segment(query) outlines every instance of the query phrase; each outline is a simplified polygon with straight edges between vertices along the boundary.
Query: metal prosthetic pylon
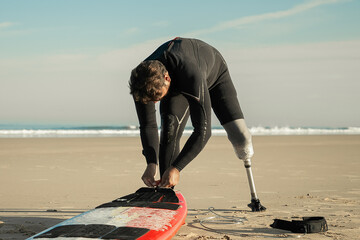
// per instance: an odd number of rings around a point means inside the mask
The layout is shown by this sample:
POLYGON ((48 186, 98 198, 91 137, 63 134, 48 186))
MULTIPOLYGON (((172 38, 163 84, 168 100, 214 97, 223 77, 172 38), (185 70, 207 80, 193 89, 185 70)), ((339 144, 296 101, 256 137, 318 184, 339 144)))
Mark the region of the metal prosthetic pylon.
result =
POLYGON ((252 172, 251 167, 251 161, 250 159, 246 159, 245 161, 244 159, 244 164, 247 174, 250 189, 251 199, 251 203, 247 206, 251 208, 253 212, 258 211, 265 211, 266 209, 267 208, 262 205, 261 204, 259 199, 257 196, 254 181, 252 172))

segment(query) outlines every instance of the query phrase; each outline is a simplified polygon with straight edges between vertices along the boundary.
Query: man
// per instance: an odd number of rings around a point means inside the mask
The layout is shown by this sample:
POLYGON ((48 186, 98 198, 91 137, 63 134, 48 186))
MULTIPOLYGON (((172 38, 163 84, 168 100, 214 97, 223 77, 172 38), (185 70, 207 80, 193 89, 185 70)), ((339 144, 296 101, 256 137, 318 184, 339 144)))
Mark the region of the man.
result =
POLYGON ((179 181, 180 171, 198 155, 207 142, 211 135, 211 109, 213 109, 217 117, 227 133, 228 137, 234 148, 238 158, 244 160, 250 165, 250 159, 253 155, 251 136, 246 125, 237 97, 236 91, 233 84, 225 61, 221 55, 215 48, 200 40, 183 38, 176 38, 162 45, 132 71, 129 83, 130 91, 134 98, 139 121, 143 152, 147 162, 147 166, 143 175, 142 179, 147 186, 152 187, 158 186, 167 188, 175 186, 179 181), (179 142, 189 116, 191 120, 194 130, 182 149, 180 150, 179 142), (155 107, 155 102, 160 102, 161 127, 160 142, 158 135, 158 127, 156 122, 155 107), (161 180, 155 181, 158 160, 159 160, 161 180))

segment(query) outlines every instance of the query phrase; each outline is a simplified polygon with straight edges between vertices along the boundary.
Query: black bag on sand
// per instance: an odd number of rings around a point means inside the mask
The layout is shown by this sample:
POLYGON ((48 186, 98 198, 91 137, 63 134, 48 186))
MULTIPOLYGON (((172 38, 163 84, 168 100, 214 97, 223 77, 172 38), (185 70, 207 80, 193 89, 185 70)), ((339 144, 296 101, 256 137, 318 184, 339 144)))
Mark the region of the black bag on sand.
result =
POLYGON ((324 232, 328 230, 328 226, 326 221, 324 217, 303 217, 303 220, 295 220, 289 221, 278 219, 274 219, 274 223, 270 225, 271 227, 284 230, 288 230, 294 233, 313 233, 324 232))

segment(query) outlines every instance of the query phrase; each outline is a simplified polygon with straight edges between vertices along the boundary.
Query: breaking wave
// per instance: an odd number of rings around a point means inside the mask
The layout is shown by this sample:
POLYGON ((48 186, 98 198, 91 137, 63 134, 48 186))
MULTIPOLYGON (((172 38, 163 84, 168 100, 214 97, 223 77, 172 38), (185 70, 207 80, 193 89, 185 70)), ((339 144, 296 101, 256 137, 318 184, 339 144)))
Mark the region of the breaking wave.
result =
MULTIPOLYGON (((38 129, 34 128, 14 129, 6 129, 0 127, 0 138, 22 138, 55 137, 128 137, 139 136, 140 132, 137 126, 115 127, 85 127, 63 128, 52 128, 38 129)), ((254 136, 291 135, 355 135, 360 134, 360 127, 329 128, 320 128, 298 127, 251 127, 250 131, 254 136)), ((221 127, 214 127, 212 130, 212 136, 225 136, 226 134, 225 130, 221 127)), ((183 135, 187 136, 191 134, 192 130, 191 128, 186 128, 183 135)))

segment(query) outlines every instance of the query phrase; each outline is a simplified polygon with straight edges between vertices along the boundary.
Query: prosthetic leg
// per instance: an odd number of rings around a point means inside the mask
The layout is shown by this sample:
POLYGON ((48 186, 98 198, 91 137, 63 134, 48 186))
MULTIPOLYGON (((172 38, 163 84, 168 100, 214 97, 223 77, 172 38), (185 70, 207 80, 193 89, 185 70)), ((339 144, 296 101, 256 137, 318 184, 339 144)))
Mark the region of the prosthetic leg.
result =
POLYGON ((244 161, 244 165, 246 169, 250 190, 251 196, 251 203, 247 205, 254 211, 264 211, 267 209, 259 203, 260 201, 257 196, 251 167, 251 158, 253 154, 253 150, 251 140, 251 135, 245 123, 244 119, 240 119, 224 124, 223 126, 227 133, 228 137, 234 148, 236 154, 238 158, 244 161))
POLYGON ((244 162, 244 165, 246 169, 248 180, 250 189, 251 199, 251 203, 247 206, 251 208, 253 212, 256 211, 265 211, 266 209, 266 207, 262 206, 259 199, 258 198, 256 192, 254 181, 251 168, 251 161, 250 159, 246 159, 244 162))

